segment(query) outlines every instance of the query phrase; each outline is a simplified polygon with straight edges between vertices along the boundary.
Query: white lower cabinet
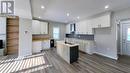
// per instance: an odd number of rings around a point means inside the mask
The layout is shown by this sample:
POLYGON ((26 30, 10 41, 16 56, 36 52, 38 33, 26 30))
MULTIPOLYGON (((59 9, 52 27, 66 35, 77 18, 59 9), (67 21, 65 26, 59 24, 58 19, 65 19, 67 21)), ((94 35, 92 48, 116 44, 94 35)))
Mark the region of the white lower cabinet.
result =
POLYGON ((4 56, 4 48, 3 48, 1 49, 0 50, 0 56, 4 56))
POLYGON ((42 49, 45 50, 50 48, 50 40, 44 40, 42 43, 42 49))
POLYGON ((93 54, 94 50, 93 52, 94 48, 94 41, 92 40, 84 40, 72 38, 66 38, 66 41, 72 43, 79 44, 79 49, 80 51, 85 52, 89 54, 93 54))
POLYGON ((32 51, 33 53, 37 53, 41 51, 42 49, 42 41, 33 41, 32 47, 33 45, 32 49, 33 47, 32 51))
POLYGON ((32 50, 32 52, 35 53, 41 52, 41 50, 51 49, 50 48, 50 40, 46 40, 42 41, 33 41, 32 47, 33 45, 32 50))

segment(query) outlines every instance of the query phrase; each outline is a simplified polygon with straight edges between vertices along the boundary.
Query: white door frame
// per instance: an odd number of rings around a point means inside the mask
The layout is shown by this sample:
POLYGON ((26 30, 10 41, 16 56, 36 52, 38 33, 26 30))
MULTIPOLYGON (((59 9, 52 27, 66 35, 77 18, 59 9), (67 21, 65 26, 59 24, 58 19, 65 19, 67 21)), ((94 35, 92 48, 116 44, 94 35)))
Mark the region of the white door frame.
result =
POLYGON ((122 37, 123 39, 122 35, 123 36, 122 32, 123 34, 123 25, 129 23, 130 23, 130 19, 124 19, 120 21, 120 54, 123 55, 123 44, 122 37))

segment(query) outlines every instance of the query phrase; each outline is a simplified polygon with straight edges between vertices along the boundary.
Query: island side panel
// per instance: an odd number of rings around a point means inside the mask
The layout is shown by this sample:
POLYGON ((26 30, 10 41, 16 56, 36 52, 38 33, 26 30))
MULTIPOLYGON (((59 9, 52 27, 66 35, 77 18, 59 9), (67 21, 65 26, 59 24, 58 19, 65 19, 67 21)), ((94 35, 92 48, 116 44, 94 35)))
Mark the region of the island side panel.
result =
POLYGON ((63 53, 63 59, 69 63, 70 63, 70 47, 65 45, 64 46, 63 51, 62 55, 63 53))
POLYGON ((70 63, 72 63, 78 61, 79 55, 79 46, 72 46, 74 47, 70 47, 70 63))

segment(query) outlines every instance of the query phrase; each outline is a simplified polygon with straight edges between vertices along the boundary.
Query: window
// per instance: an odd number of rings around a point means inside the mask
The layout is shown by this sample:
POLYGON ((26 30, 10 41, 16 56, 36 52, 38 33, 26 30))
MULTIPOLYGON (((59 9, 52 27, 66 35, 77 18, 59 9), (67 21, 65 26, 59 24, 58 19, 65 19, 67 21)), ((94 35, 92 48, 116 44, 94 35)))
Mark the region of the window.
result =
POLYGON ((53 38, 55 39, 59 39, 59 28, 58 27, 54 27, 53 30, 53 38))
POLYGON ((130 41, 130 28, 128 28, 127 33, 127 41, 130 41))

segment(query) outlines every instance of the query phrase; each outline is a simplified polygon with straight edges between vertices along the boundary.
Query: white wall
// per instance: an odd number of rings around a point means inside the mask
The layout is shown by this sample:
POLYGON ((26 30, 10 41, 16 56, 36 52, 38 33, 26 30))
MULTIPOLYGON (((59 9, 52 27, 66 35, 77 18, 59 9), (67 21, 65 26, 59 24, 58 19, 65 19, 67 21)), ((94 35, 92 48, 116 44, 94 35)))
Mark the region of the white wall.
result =
POLYGON ((21 18, 25 18, 32 19, 32 15, 31 10, 30 0, 14 0, 15 2, 15 8, 14 12, 15 10, 15 15, 20 17, 21 18))
POLYGON ((116 11, 112 13, 112 17, 111 28, 96 29, 95 28, 95 32, 94 36, 95 34, 95 39, 97 48, 95 50, 96 53, 106 56, 111 58, 116 59, 118 58, 117 53, 117 48, 118 50, 117 45, 117 20, 123 19, 130 18, 130 13, 129 15, 130 11, 130 8, 126 9, 125 9, 118 11, 116 11))
POLYGON ((14 12, 15 10, 15 15, 18 16, 19 16, 19 57, 24 57, 25 56, 32 55, 32 19, 31 21, 32 17, 31 8, 30 0, 14 0, 15 2, 15 8, 14 12), (26 32, 27 30, 27 34, 26 32))
POLYGON ((116 33, 115 28, 113 25, 112 28, 97 29, 95 29, 95 37, 94 35, 95 39, 94 37, 96 45, 95 52, 98 54, 108 57, 115 59, 117 59, 117 54, 116 39, 116 33))
POLYGON ((19 57, 24 57, 25 56, 32 55, 32 20, 30 19, 20 18, 19 21, 19 57))

